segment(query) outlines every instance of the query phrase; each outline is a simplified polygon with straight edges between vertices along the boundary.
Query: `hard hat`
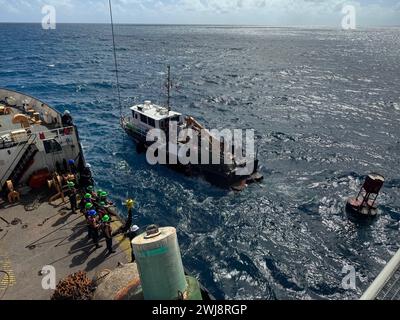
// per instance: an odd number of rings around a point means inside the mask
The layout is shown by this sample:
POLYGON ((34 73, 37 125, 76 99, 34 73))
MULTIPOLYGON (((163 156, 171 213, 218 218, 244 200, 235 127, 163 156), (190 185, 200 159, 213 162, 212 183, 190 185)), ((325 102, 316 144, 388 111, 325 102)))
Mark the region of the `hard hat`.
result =
POLYGON ((111 220, 109 215, 105 215, 104 217, 103 215, 102 221, 105 222, 109 222, 111 220))
POLYGON ((67 185, 70 189, 71 188, 75 187, 75 183, 71 181, 69 181, 68 183, 67 181, 67 185))
POLYGON ((135 232, 139 230, 140 229, 137 225, 133 225, 132 227, 131 225, 130 232, 135 232))
POLYGON ((94 210, 90 210, 88 214, 90 216, 96 216, 97 214, 98 213, 94 210))
POLYGON ((108 193, 103 191, 104 192, 101 192, 100 196, 103 197, 107 197, 108 195, 108 193))
POLYGON ((86 203, 85 208, 87 210, 91 209, 93 206, 93 204, 91 203, 86 203))
POLYGON ((68 162, 69 165, 74 165, 75 163, 76 162, 72 159, 68 160, 68 162))
POLYGON ((90 169, 91 167, 92 166, 88 163, 86 163, 85 167, 90 169))
POLYGON ((131 199, 129 199, 126 201, 126 205, 129 209, 133 208, 134 204, 135 206, 135 201, 131 199))
POLYGON ((65 110, 64 113, 64 115, 70 115, 70 111, 69 110, 65 110))
POLYGON ((91 199, 92 198, 91 194, 88 193, 84 195, 84 198, 87 199, 91 199))
POLYGON ((94 187, 92 186, 88 186, 87 188, 87 192, 88 191, 92 192, 94 189, 94 187))
POLYGON ((102 207, 105 207, 106 205, 106 203, 102 201, 103 202, 101 202, 98 204, 102 207))

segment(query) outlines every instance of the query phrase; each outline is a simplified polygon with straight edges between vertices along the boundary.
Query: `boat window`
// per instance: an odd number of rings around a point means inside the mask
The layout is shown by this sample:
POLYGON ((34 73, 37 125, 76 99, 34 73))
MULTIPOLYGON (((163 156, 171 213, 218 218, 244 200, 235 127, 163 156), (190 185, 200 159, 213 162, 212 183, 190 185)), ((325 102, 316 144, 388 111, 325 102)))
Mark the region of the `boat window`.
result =
POLYGON ((62 151, 62 148, 60 144, 54 139, 49 139, 51 140, 44 140, 43 142, 46 154, 60 152, 62 151))
POLYGON ((155 128, 155 127, 156 123, 155 125, 155 120, 150 118, 148 118, 148 124, 154 128, 155 128))
POLYGON ((180 117, 179 116, 175 116, 169 119, 171 120, 169 121, 174 122, 178 122, 179 124, 180 120, 180 117))
POLYGON ((141 114, 140 116, 141 122, 148 124, 147 123, 147 119, 148 119, 145 115, 141 114))

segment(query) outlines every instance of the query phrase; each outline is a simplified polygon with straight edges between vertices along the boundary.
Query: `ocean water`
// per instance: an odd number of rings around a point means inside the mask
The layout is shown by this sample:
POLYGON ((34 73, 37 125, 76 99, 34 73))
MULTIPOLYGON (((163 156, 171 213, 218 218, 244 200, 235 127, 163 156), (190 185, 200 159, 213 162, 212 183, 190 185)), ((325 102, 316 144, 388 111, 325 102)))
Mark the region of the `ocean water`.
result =
POLYGON ((165 103, 164 86, 166 65, 170 64, 177 89, 173 93, 173 108, 197 118, 209 128, 255 129, 264 180, 241 193, 228 192, 214 187, 201 180, 188 178, 162 167, 149 167, 144 156, 137 154, 133 143, 119 127, 119 112, 116 94, 110 25, 58 25, 56 30, 46 31, 33 24, 20 25, 0 24, 0 86, 18 90, 38 97, 61 111, 67 109, 72 112, 79 129, 87 159, 92 165, 99 186, 112 192, 113 198, 122 210, 122 201, 129 196, 137 200, 136 222, 143 227, 150 223, 177 226, 185 266, 219 299, 357 299, 400 245, 400 182, 399 171, 400 139, 400 29, 379 29, 348 32, 321 29, 255 28, 188 26, 145 26, 117 25, 116 30, 123 105, 126 110, 135 103, 149 100, 165 103), (344 210, 346 197, 356 194, 365 174, 372 171, 383 173, 387 181, 380 197, 380 215, 375 221, 361 223, 350 219, 344 210), (357 289, 345 290, 342 286, 344 265, 353 266, 357 273, 357 289))

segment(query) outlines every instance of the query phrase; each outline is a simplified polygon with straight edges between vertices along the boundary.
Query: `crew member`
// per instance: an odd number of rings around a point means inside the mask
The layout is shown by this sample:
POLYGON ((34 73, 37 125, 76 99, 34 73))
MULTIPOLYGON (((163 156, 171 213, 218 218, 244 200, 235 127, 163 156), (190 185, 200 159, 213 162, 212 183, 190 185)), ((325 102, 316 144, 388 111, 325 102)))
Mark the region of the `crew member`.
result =
POLYGON ((135 204, 135 201, 131 199, 130 199, 126 201, 126 205, 128 209, 128 216, 126 221, 124 225, 114 232, 114 236, 121 234, 126 234, 130 229, 132 225, 133 221, 133 208, 135 204))
POLYGON ((62 118, 62 123, 64 127, 68 127, 73 126, 73 119, 70 113, 70 111, 66 110, 63 115, 62 118))
POLYGON ((102 220, 103 224, 103 233, 105 237, 108 251, 108 254, 112 254, 116 252, 117 251, 113 250, 112 241, 112 234, 111 219, 109 215, 105 215, 102 220))
POLYGON ((84 213, 85 211, 85 217, 88 217, 89 215, 89 213, 92 209, 93 211, 93 204, 89 202, 85 204, 85 208, 84 213))
POLYGON ((88 214, 88 220, 90 231, 92 238, 93 241, 95 245, 96 250, 97 249, 101 247, 101 245, 99 245, 99 233, 100 225, 97 212, 95 210, 91 210, 88 214))
POLYGON ((106 204, 103 202, 101 202, 99 203, 97 208, 100 219, 101 219, 106 215, 108 214, 106 207, 106 204))
POLYGON ((134 254, 132 242, 134 238, 136 238, 138 235, 137 231, 138 233, 139 228, 137 225, 133 225, 126 234, 130 242, 131 250, 131 263, 135 262, 135 256, 134 254))
POLYGON ((80 202, 79 206, 82 213, 84 213, 86 209, 87 210, 88 210, 87 207, 88 203, 89 205, 90 203, 93 208, 92 198, 91 194, 87 193, 86 193, 80 202))
POLYGON ((68 195, 71 206, 72 213, 75 214, 76 214, 77 206, 77 191, 75 187, 75 183, 70 181, 70 182, 67 183, 68 187, 68 195))
POLYGON ((126 201, 126 205, 128 209, 128 217, 125 224, 123 232, 127 232, 125 234, 128 238, 130 242, 131 250, 131 263, 135 262, 135 257, 133 249, 132 241, 137 235, 139 228, 137 225, 132 225, 133 221, 133 208, 135 204, 135 200, 130 199, 126 201))
POLYGON ((99 200, 100 202, 104 202, 107 205, 111 205, 112 207, 113 203, 110 201, 108 201, 107 196, 108 198, 108 193, 104 191, 101 191, 100 194, 99 200))
POLYGON ((126 205, 128 209, 128 217, 124 226, 123 231, 124 232, 128 232, 130 229, 132 225, 133 221, 133 208, 135 204, 135 201, 131 199, 130 199, 126 201, 126 205))
POLYGON ((89 202, 90 203, 86 203, 85 208, 82 210, 81 210, 84 214, 84 216, 86 220, 87 223, 88 239, 92 239, 93 237, 92 233, 92 229, 90 225, 90 221, 89 216, 90 211, 93 210, 93 204, 89 202))
POLYGON ((76 162, 72 159, 70 159, 69 161, 68 159, 69 170, 71 174, 76 175, 77 173, 77 169, 75 163, 76 162))
POLYGON ((84 189, 85 189, 90 186, 92 186, 94 185, 94 181, 92 175, 91 169, 91 165, 87 163, 83 169, 80 176, 80 187, 84 189))
POLYGON ((91 194, 93 199, 96 198, 97 194, 95 191, 93 186, 91 185, 90 185, 86 187, 86 192, 91 194))

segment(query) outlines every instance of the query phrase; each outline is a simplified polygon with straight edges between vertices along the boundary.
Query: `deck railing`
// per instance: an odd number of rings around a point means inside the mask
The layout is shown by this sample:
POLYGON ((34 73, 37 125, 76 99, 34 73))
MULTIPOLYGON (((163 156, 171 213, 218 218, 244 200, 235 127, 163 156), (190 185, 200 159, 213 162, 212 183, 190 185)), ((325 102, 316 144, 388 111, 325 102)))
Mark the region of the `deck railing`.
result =
MULTIPOLYGON (((19 142, 11 141, 6 145, 6 143, 4 139, 2 143, 0 140, 0 150, 7 149, 9 149, 17 146, 21 143, 27 142, 29 138, 32 134, 33 135, 39 136, 39 139, 44 140, 55 138, 60 136, 64 136, 71 135, 75 132, 75 127, 73 126, 69 126, 67 127, 63 127, 55 129, 34 132, 33 133, 31 129, 35 127, 28 128, 24 128, 27 130, 27 138, 23 141, 17 141, 19 142)), ((10 130, 6 131, 0 132, 0 138, 9 135, 11 140, 11 133, 15 132, 17 130, 10 130)))
MULTIPOLYGON (((390 280, 399 269, 400 267, 400 251, 399 249, 393 257, 387 264, 378 276, 367 290, 363 295, 360 300, 375 300, 383 289, 388 284, 390 280)), ((395 286, 396 293, 400 292, 400 283, 397 278, 397 281, 391 286, 395 286)), ((390 299, 393 297, 383 297, 390 299)))

